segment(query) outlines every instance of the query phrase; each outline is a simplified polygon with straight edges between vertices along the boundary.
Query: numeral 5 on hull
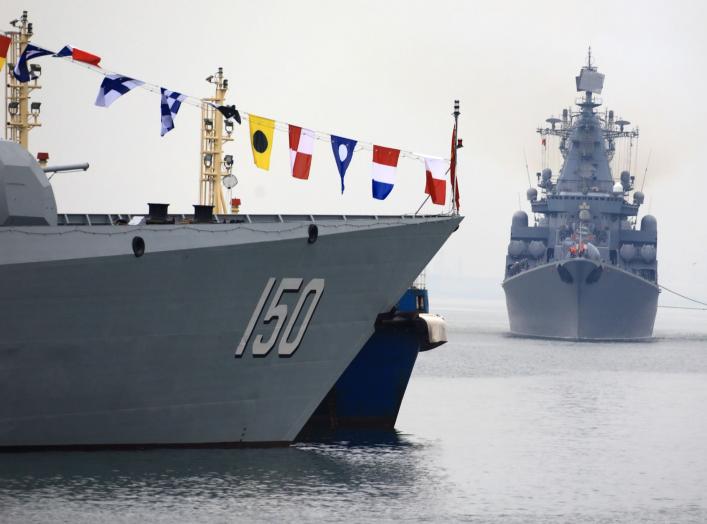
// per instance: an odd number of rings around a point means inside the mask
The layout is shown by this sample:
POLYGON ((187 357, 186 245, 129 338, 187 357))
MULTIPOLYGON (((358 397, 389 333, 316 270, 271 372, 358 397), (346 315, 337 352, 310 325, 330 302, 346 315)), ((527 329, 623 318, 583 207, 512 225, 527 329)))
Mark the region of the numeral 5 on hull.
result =
MULTIPOLYGON (((300 292, 303 278, 282 278, 263 318, 263 322, 268 324, 275 320, 275 325, 269 338, 265 341, 262 334, 256 334, 252 344, 252 354, 256 357, 265 357, 272 349, 279 340, 278 353, 279 357, 291 357, 298 348, 305 334, 325 287, 325 279, 313 278, 300 292), (284 292, 299 292, 299 299, 290 314, 287 304, 279 304, 284 292), (296 335, 292 339, 292 331, 303 309, 309 295, 313 295, 296 335)), ((266 303, 278 279, 271 277, 267 282, 235 353, 236 358, 242 357, 266 303)))

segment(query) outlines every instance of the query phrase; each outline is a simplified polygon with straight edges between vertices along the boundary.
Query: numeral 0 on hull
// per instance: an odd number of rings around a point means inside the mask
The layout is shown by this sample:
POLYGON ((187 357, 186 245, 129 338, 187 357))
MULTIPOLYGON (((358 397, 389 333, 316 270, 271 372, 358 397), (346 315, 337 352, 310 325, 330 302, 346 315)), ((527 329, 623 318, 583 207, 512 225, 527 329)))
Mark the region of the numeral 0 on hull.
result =
MULTIPOLYGON (((278 351, 279 357, 291 357, 298 348, 305 334, 324 289, 326 280, 319 278, 314 278, 300 291, 303 278, 282 278, 275 293, 263 318, 263 322, 268 324, 275 320, 275 326, 269 338, 265 341, 262 334, 256 334, 252 344, 252 354, 256 357, 265 357, 272 349, 279 340, 278 351), (299 299, 290 314, 287 304, 279 304, 284 292, 299 292, 299 299), (291 339, 293 329, 310 294, 313 295, 295 338, 291 339)), ((262 312, 276 282, 276 278, 272 277, 268 280, 237 348, 234 356, 238 358, 242 357, 262 312)))

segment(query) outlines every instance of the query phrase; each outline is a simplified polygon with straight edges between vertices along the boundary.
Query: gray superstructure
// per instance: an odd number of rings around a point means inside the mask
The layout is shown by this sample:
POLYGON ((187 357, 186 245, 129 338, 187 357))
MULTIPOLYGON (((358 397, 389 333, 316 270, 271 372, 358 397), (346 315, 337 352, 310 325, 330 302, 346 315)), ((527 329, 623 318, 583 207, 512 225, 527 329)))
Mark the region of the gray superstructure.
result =
POLYGON ((460 223, 459 216, 409 217, 230 215, 215 223, 200 223, 191 216, 57 215, 53 194, 44 174, 28 153, 10 142, 0 142, 0 427, 0 448, 34 446, 210 445, 291 442, 317 406, 373 332, 377 314, 390 309, 460 223))
POLYGON ((579 111, 563 110, 562 118, 548 118, 548 127, 538 130, 544 140, 557 136, 564 161, 556 181, 548 167, 538 174, 538 189, 529 188, 527 194, 536 222, 530 226, 527 213, 518 210, 513 216, 503 284, 506 297, 511 332, 518 335, 558 338, 592 340, 644 339, 652 336, 659 292, 657 281, 657 221, 652 215, 645 215, 637 225, 639 209, 644 200, 643 192, 634 190, 634 177, 624 170, 615 182, 610 165, 618 139, 632 140, 638 136, 637 130, 629 130, 629 122, 614 118, 614 111, 597 112, 601 102, 595 95, 601 93, 604 76, 591 64, 591 54, 588 63, 576 78, 577 90, 584 95, 576 101, 579 111))

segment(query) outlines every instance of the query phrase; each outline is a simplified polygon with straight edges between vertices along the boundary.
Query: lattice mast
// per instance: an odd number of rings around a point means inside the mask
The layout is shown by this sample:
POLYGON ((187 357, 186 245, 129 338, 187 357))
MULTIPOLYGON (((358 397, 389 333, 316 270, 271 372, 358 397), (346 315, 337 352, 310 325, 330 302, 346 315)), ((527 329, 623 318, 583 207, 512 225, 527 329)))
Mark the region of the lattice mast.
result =
POLYGON ((41 67, 36 64, 29 64, 31 82, 22 83, 16 80, 12 72, 23 51, 33 34, 33 25, 28 19, 27 11, 23 11, 21 17, 9 23, 16 29, 4 33, 11 38, 5 69, 6 82, 5 131, 5 138, 21 145, 25 149, 29 149, 29 133, 33 128, 41 126, 38 119, 40 111, 41 103, 37 102, 30 102, 31 94, 34 90, 42 88, 38 83, 38 79, 41 75, 41 67))
MULTIPOLYGON (((597 73, 597 68, 592 62, 591 46, 588 48, 587 65, 583 67, 577 82, 577 90, 584 92, 583 96, 575 100, 575 104, 580 107, 580 111, 574 111, 570 108, 563 109, 561 118, 551 117, 545 120, 551 127, 537 128, 537 133, 543 138, 555 136, 560 138, 559 149, 564 160, 566 159, 570 148, 570 136, 573 130, 573 125, 581 116, 583 112, 594 113, 594 109, 602 104, 602 100, 593 94, 601 94, 604 76, 597 73), (594 74, 585 89, 579 83, 582 75, 587 72, 594 74), (588 85, 592 82, 598 82, 598 85, 588 85)), ((616 140, 625 138, 633 141, 639 137, 639 129, 625 129, 631 122, 621 119, 614 119, 614 110, 607 110, 606 112, 598 115, 598 119, 602 126, 602 134, 605 141, 606 154, 609 162, 612 161, 616 148, 616 140)))
POLYGON ((223 115, 215 108, 224 104, 228 87, 228 80, 224 78, 223 71, 220 66, 216 74, 207 77, 206 81, 215 85, 215 94, 213 98, 204 99, 202 103, 201 143, 200 186, 200 205, 213 205, 214 214, 225 214, 230 212, 230 207, 226 206, 223 189, 223 178, 231 174, 233 164, 232 155, 223 155, 223 147, 225 143, 232 141, 233 123, 224 119, 223 115))

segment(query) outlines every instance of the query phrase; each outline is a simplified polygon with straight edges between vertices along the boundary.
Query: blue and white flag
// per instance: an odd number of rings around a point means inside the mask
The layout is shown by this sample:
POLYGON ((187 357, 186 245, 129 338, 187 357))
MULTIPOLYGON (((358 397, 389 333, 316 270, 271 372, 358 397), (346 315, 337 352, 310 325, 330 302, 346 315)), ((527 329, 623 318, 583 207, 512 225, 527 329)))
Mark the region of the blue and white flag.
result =
POLYGON ((121 96, 134 88, 144 84, 144 82, 139 80, 133 79, 129 77, 117 74, 106 75, 100 86, 95 105, 101 107, 108 107, 121 96))
POLYGON ((164 136, 168 132, 174 128, 174 121, 182 102, 188 97, 180 93, 161 88, 161 136, 164 136))
POLYGON ((331 135, 331 144, 335 160, 341 179, 341 192, 344 193, 344 179, 346 171, 351 161, 357 141, 350 139, 331 135))
POLYGON ((25 47, 13 71, 14 77, 20 82, 25 83, 37 78, 37 76, 31 73, 28 66, 28 62, 33 59, 43 56, 55 54, 53 52, 34 45, 30 43, 25 47))

